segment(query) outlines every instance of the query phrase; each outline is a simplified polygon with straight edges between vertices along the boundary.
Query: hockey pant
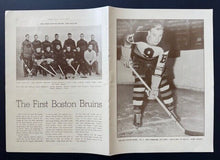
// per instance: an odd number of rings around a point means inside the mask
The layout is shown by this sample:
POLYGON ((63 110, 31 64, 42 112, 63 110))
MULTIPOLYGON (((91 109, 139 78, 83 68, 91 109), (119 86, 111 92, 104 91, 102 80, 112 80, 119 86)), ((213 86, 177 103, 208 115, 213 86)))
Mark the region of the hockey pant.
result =
POLYGON ((92 65, 90 65, 86 62, 87 67, 89 75, 91 75, 92 72, 98 74, 98 62, 96 61, 94 61, 92 65))
MULTIPOLYGON (((147 84, 149 86, 151 86, 151 78, 154 73, 157 61, 157 58, 150 60, 149 61, 138 57, 133 57, 133 66, 134 68, 140 76, 147 84)), ((145 87, 136 75, 134 73, 135 81, 133 91, 133 99, 134 113, 141 113, 143 110, 144 100, 147 100, 146 95, 146 91, 145 93, 146 88, 145 87)), ((159 96, 162 101, 169 110, 173 110, 174 108, 174 100, 172 91, 169 84, 167 76, 166 71, 162 74, 162 78, 159 87, 159 96)))

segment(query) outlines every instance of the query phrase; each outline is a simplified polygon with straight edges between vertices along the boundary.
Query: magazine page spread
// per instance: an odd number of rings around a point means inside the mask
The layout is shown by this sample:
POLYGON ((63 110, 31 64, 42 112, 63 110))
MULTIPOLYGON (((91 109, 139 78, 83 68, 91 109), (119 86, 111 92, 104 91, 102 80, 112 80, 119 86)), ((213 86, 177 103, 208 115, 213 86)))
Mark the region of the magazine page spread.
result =
POLYGON ((103 154, 109 154, 109 74, 108 43, 108 7, 84 10, 16 11, 7 11, 5 15, 6 23, 6 89, 6 146, 7 152, 77 152, 103 154))
POLYGON ((110 129, 110 154, 128 153, 135 152, 213 152, 213 56, 213 35, 212 10, 195 10, 133 9, 122 9, 110 7, 109 13, 110 65, 110 129))
POLYGON ((108 155, 136 152, 213 152, 213 49, 212 10, 176 10, 122 9, 110 7, 92 9, 76 10, 16 11, 6 11, 6 27, 6 106, 6 148, 8 152, 71 152, 92 153, 108 155))

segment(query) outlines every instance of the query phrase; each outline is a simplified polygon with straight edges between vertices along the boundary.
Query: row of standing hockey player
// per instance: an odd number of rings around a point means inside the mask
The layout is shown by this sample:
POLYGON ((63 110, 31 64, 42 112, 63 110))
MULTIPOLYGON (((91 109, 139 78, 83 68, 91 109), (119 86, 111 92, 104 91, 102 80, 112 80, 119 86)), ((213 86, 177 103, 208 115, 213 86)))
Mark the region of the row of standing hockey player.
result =
POLYGON ((49 36, 45 34, 45 41, 41 42, 38 38, 38 35, 34 35, 34 40, 32 43, 29 39, 29 34, 25 34, 25 39, 22 44, 21 50, 20 59, 23 63, 23 67, 24 77, 28 77, 29 76, 33 77, 39 74, 46 76, 49 74, 54 77, 61 74, 60 78, 67 79, 67 73, 73 74, 73 78, 77 76, 85 78, 94 74, 99 75, 98 70, 98 63, 97 59, 99 51, 98 43, 95 40, 95 36, 91 34, 91 40, 88 42, 84 40, 84 35, 82 32, 80 35, 80 39, 76 44, 72 37, 72 33, 67 33, 68 39, 66 39, 63 45, 59 39, 59 35, 55 33, 55 39, 51 43, 49 40, 49 36))

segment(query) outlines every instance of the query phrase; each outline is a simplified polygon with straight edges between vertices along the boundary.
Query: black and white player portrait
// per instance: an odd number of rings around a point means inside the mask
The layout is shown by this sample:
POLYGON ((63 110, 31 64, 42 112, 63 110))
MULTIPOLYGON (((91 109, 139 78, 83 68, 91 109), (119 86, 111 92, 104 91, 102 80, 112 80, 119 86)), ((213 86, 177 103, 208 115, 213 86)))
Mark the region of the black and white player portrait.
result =
POLYGON ((204 106, 204 21, 199 19, 161 19, 153 20, 119 19, 117 21, 117 135, 119 138, 126 137, 171 137, 194 136, 203 136, 205 127, 204 106))
POLYGON ((16 32, 16 63, 17 80, 62 80, 60 79, 77 80, 81 79, 96 80, 101 79, 102 71, 102 65, 101 58, 102 60, 101 45, 101 26, 61 27, 17 27, 16 32))

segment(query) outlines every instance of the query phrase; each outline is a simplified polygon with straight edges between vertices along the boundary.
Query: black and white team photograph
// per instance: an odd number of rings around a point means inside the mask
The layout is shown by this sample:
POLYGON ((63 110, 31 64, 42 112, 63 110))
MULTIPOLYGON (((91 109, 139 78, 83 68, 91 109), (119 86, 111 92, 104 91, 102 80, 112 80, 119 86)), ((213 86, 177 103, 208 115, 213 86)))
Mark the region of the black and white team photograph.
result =
POLYGON ((204 21, 199 19, 159 19, 155 20, 145 19, 118 19, 117 22, 117 138, 130 137, 171 137, 194 136, 204 136, 205 121, 204 112, 205 112, 204 99, 204 92, 205 88, 204 81, 205 77, 204 72, 204 21))
POLYGON ((76 80, 80 79, 97 80, 102 78, 102 70, 101 35, 101 26, 86 26, 62 27, 56 26, 58 27, 17 27, 16 32, 16 72, 17 80, 62 80, 60 79, 76 80))

